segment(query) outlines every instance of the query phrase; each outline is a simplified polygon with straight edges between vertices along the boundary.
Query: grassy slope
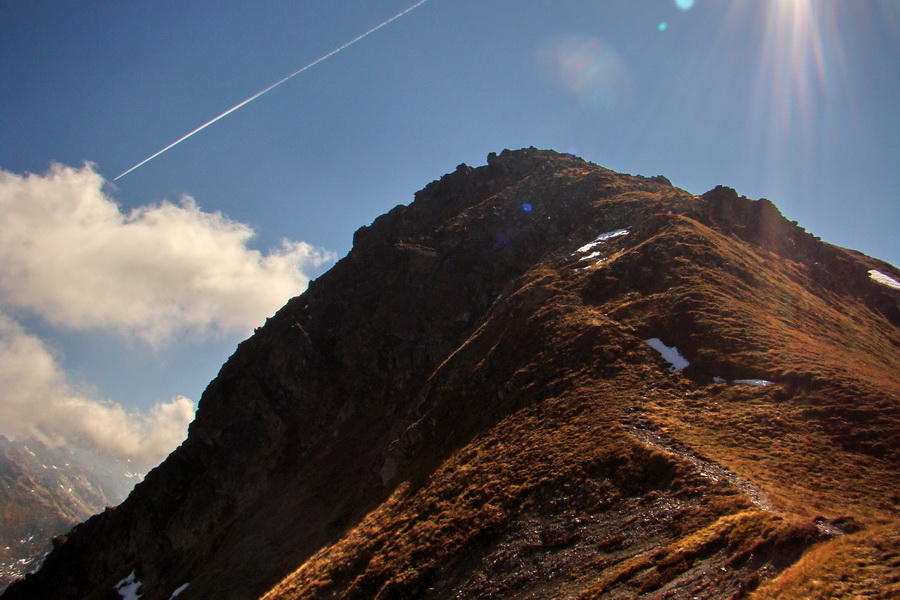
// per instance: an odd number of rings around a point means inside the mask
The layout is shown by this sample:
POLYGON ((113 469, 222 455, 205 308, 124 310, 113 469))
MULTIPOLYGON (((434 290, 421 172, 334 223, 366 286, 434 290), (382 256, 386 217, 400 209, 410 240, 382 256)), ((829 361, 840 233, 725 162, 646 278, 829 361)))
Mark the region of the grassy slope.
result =
POLYGON ((756 598, 851 597, 862 592, 888 594, 897 589, 897 557, 888 550, 897 536, 898 393, 900 389, 897 328, 852 295, 818 285, 810 266, 687 217, 662 216, 645 229, 603 246, 608 261, 585 270, 570 257, 560 255, 534 269, 455 356, 453 380, 476 382, 460 391, 467 410, 487 410, 500 402, 510 413, 477 433, 419 481, 407 482, 336 544, 323 549, 265 598, 360 598, 451 597, 453 590, 465 590, 468 597, 559 597, 612 598, 621 595, 724 598, 754 593, 756 598), (622 424, 622 412, 637 410, 656 430, 762 486, 776 506, 777 515, 756 509, 732 487, 699 477, 687 462, 637 443, 622 424), (653 335, 677 344, 694 364, 686 373, 670 376, 639 340, 653 335), (817 517, 851 516, 864 530, 816 546, 780 577, 774 577, 822 537, 812 522, 817 517), (730 379, 756 377, 777 380, 776 387, 754 388, 712 382, 719 375, 730 379))
POLYGON ((489 157, 488 168, 456 170, 354 236, 354 252, 245 342, 208 391, 185 447, 153 473, 127 504, 72 537, 29 589, 53 589, 66 573, 101 598, 137 565, 150 597, 164 599, 189 580, 185 597, 246 598, 272 587, 266 598, 613 598, 852 597, 896 592, 897 436, 900 311, 896 295, 870 282, 867 269, 897 270, 850 252, 830 248, 783 220, 770 203, 749 201, 721 188, 699 199, 658 181, 616 174, 570 157, 530 150, 489 157), (674 376, 643 340, 654 336, 678 347, 693 365, 674 376), (630 232, 602 243, 602 262, 583 260, 576 250, 604 232, 628 227, 630 232), (777 385, 758 389, 714 382, 714 377, 772 379, 777 385), (771 506, 761 506, 737 487, 738 476, 763 488, 771 506), (713 462, 732 470, 729 478, 703 468, 713 462), (669 441, 654 448, 650 433, 669 441))
MULTIPOLYGON (((885 550, 896 546, 900 500, 896 474, 900 452, 900 334, 879 312, 859 302, 852 289, 840 294, 815 283, 806 265, 787 260, 763 249, 739 245, 710 231, 702 231, 703 237, 727 263, 729 270, 695 272, 676 293, 675 307, 689 297, 701 299, 688 304, 691 313, 679 315, 677 308, 668 318, 691 320, 697 329, 714 332, 685 339, 686 351, 697 362, 689 380, 668 382, 653 391, 645 410, 657 429, 761 484, 781 510, 809 517, 852 517, 867 529, 822 546, 807 555, 785 575, 753 597, 788 598, 890 597, 900 592, 897 553, 885 550), (735 377, 763 377, 781 384, 762 389, 710 383, 707 378, 719 373, 735 377), (718 335, 727 336, 732 351, 721 357, 721 344, 709 343, 718 335)), ((704 229, 702 225, 687 222, 670 235, 689 237, 704 229)))

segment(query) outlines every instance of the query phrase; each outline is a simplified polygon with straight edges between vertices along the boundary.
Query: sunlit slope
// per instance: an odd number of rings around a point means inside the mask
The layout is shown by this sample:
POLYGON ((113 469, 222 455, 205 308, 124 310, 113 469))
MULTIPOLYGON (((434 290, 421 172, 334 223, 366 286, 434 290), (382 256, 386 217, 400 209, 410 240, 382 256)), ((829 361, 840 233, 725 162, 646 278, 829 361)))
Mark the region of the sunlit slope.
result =
POLYGON ((870 270, 900 280, 893 266, 823 243, 782 217, 770 202, 748 200, 723 187, 698 198, 664 180, 619 174, 567 155, 530 149, 491 155, 487 166, 475 169, 462 165, 356 234, 352 252, 244 342, 205 392, 188 439, 117 508, 80 526, 48 559, 45 568, 3 598, 105 598, 119 581, 139 582, 143 600, 178 598, 614 598, 851 597, 865 593, 890 593, 899 568, 889 550, 897 532, 900 291, 871 278, 870 270), (689 364, 677 371, 645 341, 654 337, 689 364))
MULTIPOLYGON (((429 409, 396 443, 406 456, 436 456, 427 441, 437 444, 460 429, 472 432, 437 468, 402 484, 390 499, 274 589, 266 598, 620 597, 727 598, 757 590, 761 597, 806 592, 828 598, 896 588, 897 558, 884 551, 896 538, 900 343, 895 294, 870 279, 869 269, 890 267, 851 252, 827 246, 782 218, 770 203, 750 201, 719 188, 675 215, 666 210, 600 226, 594 239, 583 237, 542 258, 485 316, 478 329, 429 379, 432 388, 452 391, 443 398, 432 392, 429 409), (675 374, 642 341, 655 336, 678 348, 691 366, 675 374), (698 455, 759 492, 745 495, 731 482, 690 460, 698 455), (835 561, 819 562, 831 552, 842 554, 841 575, 834 576, 835 561), (649 429, 666 447, 643 443, 649 429), (840 586, 809 583, 845 579, 840 586), (781 571, 801 559, 782 579, 781 571), (888 562, 873 566, 873 555, 888 562)), ((631 192, 627 199, 655 199, 652 194, 631 192)))

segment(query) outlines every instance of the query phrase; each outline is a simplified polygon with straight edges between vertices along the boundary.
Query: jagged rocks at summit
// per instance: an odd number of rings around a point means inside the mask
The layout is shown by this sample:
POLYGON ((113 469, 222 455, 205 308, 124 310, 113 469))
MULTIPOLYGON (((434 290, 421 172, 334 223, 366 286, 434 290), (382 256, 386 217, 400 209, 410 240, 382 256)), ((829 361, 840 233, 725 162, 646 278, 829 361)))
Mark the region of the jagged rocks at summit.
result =
POLYGON ((664 179, 619 174, 568 155, 528 148, 489 155, 486 167, 460 166, 355 234, 353 251, 242 343, 204 393, 187 440, 118 506, 76 527, 33 575, 9 588, 3 599, 116 598, 127 587, 145 600, 351 598, 407 599, 492 598, 889 598, 898 588, 900 405, 900 291, 869 274, 900 281, 900 271, 884 262, 825 243, 784 219, 772 202, 750 200, 723 186, 696 197, 664 179))

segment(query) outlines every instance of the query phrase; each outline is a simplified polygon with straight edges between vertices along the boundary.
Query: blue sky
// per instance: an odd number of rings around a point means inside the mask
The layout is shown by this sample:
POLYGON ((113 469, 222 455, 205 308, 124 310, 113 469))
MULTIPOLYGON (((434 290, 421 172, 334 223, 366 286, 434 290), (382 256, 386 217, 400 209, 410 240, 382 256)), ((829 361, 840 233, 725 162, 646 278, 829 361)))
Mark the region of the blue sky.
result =
POLYGON ((0 243, 0 352, 14 368, 0 369, 4 388, 32 391, 0 401, 0 419, 9 434, 36 432, 60 441, 95 444, 110 452, 143 452, 152 463, 182 430, 193 404, 240 338, 350 248, 352 233, 460 163, 483 165, 488 152, 531 145, 571 152, 617 171, 664 176, 697 195, 723 183, 748 196, 771 198, 786 216, 823 239, 900 265, 900 5, 894 0, 559 0, 431 0, 233 113, 113 183, 112 178, 224 111, 411 6, 412 0, 209 2, 5 1, 0 3, 0 190, 7 244, 0 243), (72 428, 74 410, 96 416, 72 428), (143 450, 121 438, 142 437, 143 450))

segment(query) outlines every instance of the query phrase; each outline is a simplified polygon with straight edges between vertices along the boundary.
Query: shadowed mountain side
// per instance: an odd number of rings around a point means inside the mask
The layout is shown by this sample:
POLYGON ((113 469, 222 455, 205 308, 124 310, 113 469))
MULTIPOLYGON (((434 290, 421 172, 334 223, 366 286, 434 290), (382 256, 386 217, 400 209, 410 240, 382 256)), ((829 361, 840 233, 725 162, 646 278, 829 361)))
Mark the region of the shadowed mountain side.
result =
POLYGON ((10 588, 3 598, 109 598, 116 584, 135 572, 144 600, 206 598, 656 598, 791 597, 814 579, 823 583, 810 597, 842 597, 891 589, 898 565, 866 571, 852 557, 882 556, 898 534, 896 470, 900 451, 900 292, 870 278, 870 270, 900 279, 895 267, 822 242, 783 218, 771 202, 748 200, 723 187, 696 198, 664 180, 618 174, 570 156, 530 149, 489 156, 487 167, 460 166, 356 234, 352 252, 243 342, 205 392, 187 440, 119 506, 77 527, 36 574, 10 588), (645 341, 652 337, 676 348, 691 365, 676 374, 645 341), (820 571, 839 557, 847 560, 842 579, 820 571))

